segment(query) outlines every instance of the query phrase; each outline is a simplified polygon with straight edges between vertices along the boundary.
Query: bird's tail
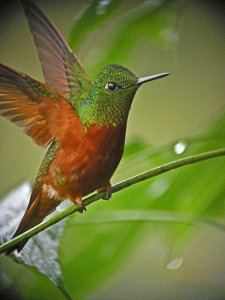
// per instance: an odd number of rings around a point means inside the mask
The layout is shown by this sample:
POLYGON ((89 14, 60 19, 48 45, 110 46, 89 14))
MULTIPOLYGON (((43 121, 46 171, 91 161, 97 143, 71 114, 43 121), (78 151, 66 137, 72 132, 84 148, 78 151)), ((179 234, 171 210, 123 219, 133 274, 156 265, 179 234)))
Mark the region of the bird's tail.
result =
MULTIPOLYGON (((21 234, 37 225, 42 222, 44 218, 52 212, 60 203, 60 202, 55 199, 50 198, 46 197, 46 194, 43 195, 41 188, 37 191, 34 187, 29 204, 25 213, 15 233, 12 238, 13 238, 21 234)), ((25 245, 29 239, 29 237, 6 251, 7 256, 8 255, 12 253, 15 249, 19 253, 25 245)))

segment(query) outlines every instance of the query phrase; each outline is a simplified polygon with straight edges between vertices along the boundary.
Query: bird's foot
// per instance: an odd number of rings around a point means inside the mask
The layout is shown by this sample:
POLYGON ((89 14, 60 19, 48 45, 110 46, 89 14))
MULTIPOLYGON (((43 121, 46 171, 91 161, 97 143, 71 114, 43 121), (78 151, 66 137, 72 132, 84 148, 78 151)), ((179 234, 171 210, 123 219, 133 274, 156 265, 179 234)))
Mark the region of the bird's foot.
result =
POLYGON ((86 211, 86 206, 85 208, 84 203, 82 199, 80 198, 76 198, 78 199, 75 199, 74 203, 75 201, 75 203, 78 207, 78 211, 81 213, 84 213, 82 212, 86 211))
POLYGON ((98 192, 100 192, 104 191, 105 193, 102 198, 104 200, 109 200, 112 196, 112 188, 110 183, 108 186, 100 188, 99 190, 98 188, 98 192))
MULTIPOLYGON (((82 204, 83 205, 78 205, 78 210, 80 213, 84 213, 82 212, 87 211, 86 207, 82 204)), ((82 202, 83 202, 83 201, 82 200, 82 202)))

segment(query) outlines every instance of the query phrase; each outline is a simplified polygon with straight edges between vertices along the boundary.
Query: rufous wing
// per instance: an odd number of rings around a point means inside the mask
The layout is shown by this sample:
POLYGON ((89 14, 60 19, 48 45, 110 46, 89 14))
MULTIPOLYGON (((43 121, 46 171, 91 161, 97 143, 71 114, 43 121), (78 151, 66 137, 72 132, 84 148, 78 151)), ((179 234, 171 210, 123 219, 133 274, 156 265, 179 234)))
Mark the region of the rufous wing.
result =
POLYGON ((0 67, 0 114, 19 126, 24 128, 25 133, 31 137, 38 145, 45 147, 55 138, 51 133, 48 126, 48 122, 41 112, 40 108, 46 105, 46 94, 51 92, 46 89, 44 85, 38 82, 26 75, 1 64, 0 67))
POLYGON ((14 70, 4 65, 0 64, 0 114, 24 129, 25 133, 29 136, 39 145, 46 147, 49 143, 58 138, 58 141, 64 134, 64 130, 67 130, 67 124, 71 119, 78 123, 79 120, 71 106, 66 102, 64 98, 57 94, 43 83, 39 82, 25 74, 14 70))

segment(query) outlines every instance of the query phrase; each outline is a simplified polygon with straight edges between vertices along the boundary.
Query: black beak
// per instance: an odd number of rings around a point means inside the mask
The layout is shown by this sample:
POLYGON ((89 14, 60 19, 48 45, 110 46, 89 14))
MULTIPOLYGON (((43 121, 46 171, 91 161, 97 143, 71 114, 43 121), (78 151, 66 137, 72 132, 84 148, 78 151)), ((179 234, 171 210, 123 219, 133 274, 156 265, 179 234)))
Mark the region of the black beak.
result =
POLYGON ((136 84, 139 85, 140 85, 147 82, 157 79, 164 77, 169 75, 169 73, 162 73, 154 75, 141 78, 139 78, 136 84))

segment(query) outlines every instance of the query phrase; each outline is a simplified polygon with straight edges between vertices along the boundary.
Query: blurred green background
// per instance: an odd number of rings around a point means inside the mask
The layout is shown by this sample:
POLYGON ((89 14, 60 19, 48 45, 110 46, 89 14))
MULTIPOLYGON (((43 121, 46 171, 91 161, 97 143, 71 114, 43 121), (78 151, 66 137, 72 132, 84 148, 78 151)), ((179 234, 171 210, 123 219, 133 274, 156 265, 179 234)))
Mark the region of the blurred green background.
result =
MULTIPOLYGON (((225 105, 224 93, 225 63, 224 6, 218 1, 67 1, 35 1, 53 19, 57 26, 69 40, 74 51, 92 77, 107 63, 119 63, 126 66, 138 76, 145 76, 161 72, 171 72, 169 77, 147 84, 138 91, 130 114, 127 133, 127 154, 113 178, 113 182, 154 166, 173 158, 171 147, 159 148, 163 145, 183 139, 211 133, 210 124, 221 115, 225 105), (162 156, 150 158, 152 149, 163 149, 156 152, 162 156), (143 147, 150 155, 137 155, 143 147)), ((204 208, 206 197, 211 203, 214 196, 221 202, 215 206, 207 206, 207 215, 224 220, 225 213, 224 188, 225 184, 224 171, 224 158, 216 165, 210 162, 201 167, 190 168, 178 176, 174 174, 160 177, 159 181, 151 181, 129 191, 120 193, 109 203, 98 203, 83 216, 71 217, 61 247, 61 257, 65 282, 75 299, 225 299, 225 233, 211 226, 195 227, 190 230, 182 224, 170 224, 163 222, 130 222, 115 224, 106 221, 101 225, 79 225, 79 221, 93 219, 99 214, 110 214, 110 210, 141 209, 153 209, 161 211, 165 208, 173 212, 178 208, 183 212, 198 216, 206 210, 193 208, 197 200, 202 197, 202 202, 197 203, 204 208), (177 267, 165 267, 172 261, 178 258, 177 267), (163 193, 170 189, 172 193, 162 197, 163 193), (170 205, 177 196, 177 205, 170 205), (160 199, 159 203, 153 201, 154 197, 160 199), (215 186, 214 190, 209 189, 210 185, 215 186), (193 185, 186 181, 191 178, 193 185), (187 182, 187 190, 183 189, 187 182)), ((1 117, 0 122, 1 145, 0 150, 0 196, 27 179, 34 180, 45 151, 36 146, 21 130, 1 117)), ((12 2, 0 10, 0 61, 26 73, 38 79, 43 80, 36 50, 23 12, 19 2, 12 2)), ((16 280, 15 293, 19 299, 62 299, 61 294, 43 277, 11 262, 8 258, 0 257, 10 288, 16 280)), ((221 140, 214 143, 206 141, 200 146, 195 144, 189 154, 222 146, 221 140)), ((219 131, 224 135, 223 126, 218 125, 219 131)))

